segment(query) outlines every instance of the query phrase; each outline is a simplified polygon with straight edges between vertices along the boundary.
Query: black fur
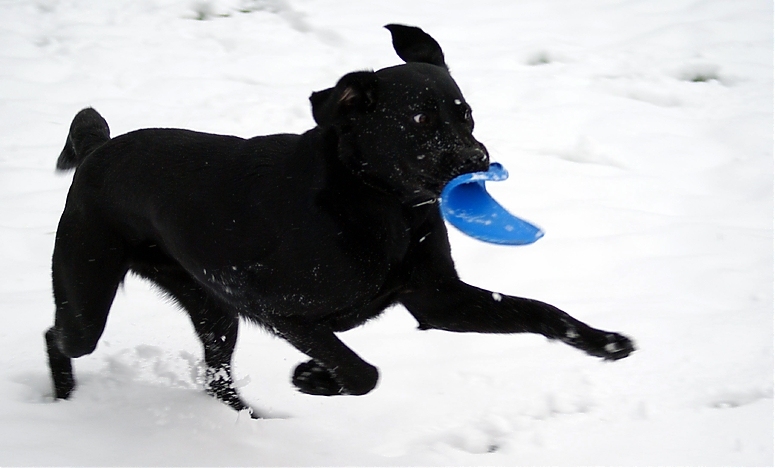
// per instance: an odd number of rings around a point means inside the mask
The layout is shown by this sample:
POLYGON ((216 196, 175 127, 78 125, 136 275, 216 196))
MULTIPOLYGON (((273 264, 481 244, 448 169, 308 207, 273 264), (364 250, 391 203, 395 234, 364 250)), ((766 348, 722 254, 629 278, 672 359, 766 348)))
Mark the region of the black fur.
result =
POLYGON ((102 144, 110 140, 110 131, 107 123, 97 111, 91 108, 86 108, 79 112, 74 119, 71 125, 68 137, 64 147, 59 156, 56 167, 60 170, 65 170, 74 169, 78 167, 85 157, 102 144))
POLYGON ((283 134, 246 139, 174 129, 143 129, 110 139, 107 123, 94 109, 84 109, 75 118, 57 168, 77 168, 57 232, 52 268, 56 313, 54 326, 45 333, 56 398, 68 398, 75 386, 70 360, 93 352, 102 333, 117 288, 129 270, 164 288, 188 313, 203 345, 207 369, 206 390, 235 409, 249 409, 235 391, 229 370, 240 318, 252 321, 279 335, 312 359, 296 368, 291 381, 300 391, 314 395, 366 394, 376 386, 379 374, 334 335, 375 317, 392 304, 403 304, 424 329, 487 333, 536 333, 562 341, 602 359, 624 359, 635 347, 625 336, 592 328, 550 305, 529 299, 497 295, 459 281, 451 256, 446 229, 436 202, 443 185, 459 174, 488 169, 489 159, 485 147, 474 138, 470 108, 447 70, 438 43, 419 29, 390 24, 396 50, 409 63, 376 71, 346 74, 335 87, 311 94, 312 112, 318 126, 301 135, 283 134))
POLYGON ((418 27, 395 24, 389 24, 385 26, 392 34, 392 42, 397 55, 406 62, 420 62, 427 63, 448 68, 441 48, 437 42, 433 38, 418 27))

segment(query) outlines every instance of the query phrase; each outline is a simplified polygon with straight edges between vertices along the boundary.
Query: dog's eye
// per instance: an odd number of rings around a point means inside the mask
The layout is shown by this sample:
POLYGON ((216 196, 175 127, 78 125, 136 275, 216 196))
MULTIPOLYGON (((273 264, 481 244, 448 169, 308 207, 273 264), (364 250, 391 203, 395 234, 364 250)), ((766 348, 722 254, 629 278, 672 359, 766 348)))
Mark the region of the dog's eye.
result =
POLYGON ((463 122, 468 125, 469 129, 473 132, 474 122, 472 116, 472 112, 470 106, 466 105, 461 108, 461 117, 463 122))
POLYGON ((426 125, 430 123, 430 118, 427 114, 423 113, 417 113, 419 114, 415 114, 412 118, 413 122, 414 122, 419 125, 426 125))
MULTIPOLYGON (((463 121, 468 122, 472 120, 472 114, 471 107, 461 102, 458 106, 458 112, 463 121)), ((460 101, 456 101, 456 103, 458 102, 460 101)))

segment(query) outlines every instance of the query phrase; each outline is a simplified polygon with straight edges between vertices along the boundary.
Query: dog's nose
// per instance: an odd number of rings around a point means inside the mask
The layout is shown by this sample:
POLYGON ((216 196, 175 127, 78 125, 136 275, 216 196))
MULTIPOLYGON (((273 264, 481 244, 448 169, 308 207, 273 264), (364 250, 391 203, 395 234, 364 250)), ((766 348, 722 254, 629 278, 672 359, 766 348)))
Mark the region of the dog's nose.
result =
POLYGON ((465 164, 470 167, 472 172, 487 171, 489 168, 489 154, 486 148, 483 144, 476 142, 476 146, 466 151, 465 160, 465 164))

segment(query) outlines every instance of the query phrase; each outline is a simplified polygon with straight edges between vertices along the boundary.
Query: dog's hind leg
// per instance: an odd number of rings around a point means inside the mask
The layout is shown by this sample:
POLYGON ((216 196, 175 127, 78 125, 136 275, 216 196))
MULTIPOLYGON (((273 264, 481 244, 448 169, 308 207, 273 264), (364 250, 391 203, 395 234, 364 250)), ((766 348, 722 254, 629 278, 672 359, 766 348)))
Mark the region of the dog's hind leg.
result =
POLYGON ((238 335, 239 315, 218 299, 207 293, 201 285, 191 278, 183 268, 171 263, 163 266, 133 266, 132 269, 142 276, 154 282, 173 297, 188 313, 204 349, 204 357, 206 365, 204 384, 206 392, 238 411, 248 410, 253 418, 261 417, 240 398, 233 381, 231 369, 231 361, 238 335))
POLYGON ((55 398, 67 399, 75 387, 71 359, 93 352, 104 329, 108 314, 117 289, 126 274, 124 249, 121 241, 107 230, 71 212, 66 212, 60 221, 55 246, 52 264, 53 287, 56 310, 54 326, 45 333, 50 368, 54 386, 55 398))

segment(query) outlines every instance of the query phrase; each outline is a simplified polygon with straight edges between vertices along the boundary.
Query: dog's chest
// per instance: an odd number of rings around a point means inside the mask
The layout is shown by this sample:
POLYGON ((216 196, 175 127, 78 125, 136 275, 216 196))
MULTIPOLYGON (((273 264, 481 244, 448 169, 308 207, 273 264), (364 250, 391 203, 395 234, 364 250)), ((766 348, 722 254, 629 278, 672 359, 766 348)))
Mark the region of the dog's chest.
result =
POLYGON ((330 219, 326 223, 317 218, 307 225, 301 224, 283 234, 272 254, 257 261, 236 264, 206 272, 205 279, 221 296, 240 306, 243 314, 254 316, 258 321, 262 312, 327 316, 339 313, 351 315, 352 311, 369 309, 374 300, 393 295, 405 281, 405 264, 412 240, 411 228, 399 217, 384 212, 371 217, 351 218, 346 225, 330 219))

